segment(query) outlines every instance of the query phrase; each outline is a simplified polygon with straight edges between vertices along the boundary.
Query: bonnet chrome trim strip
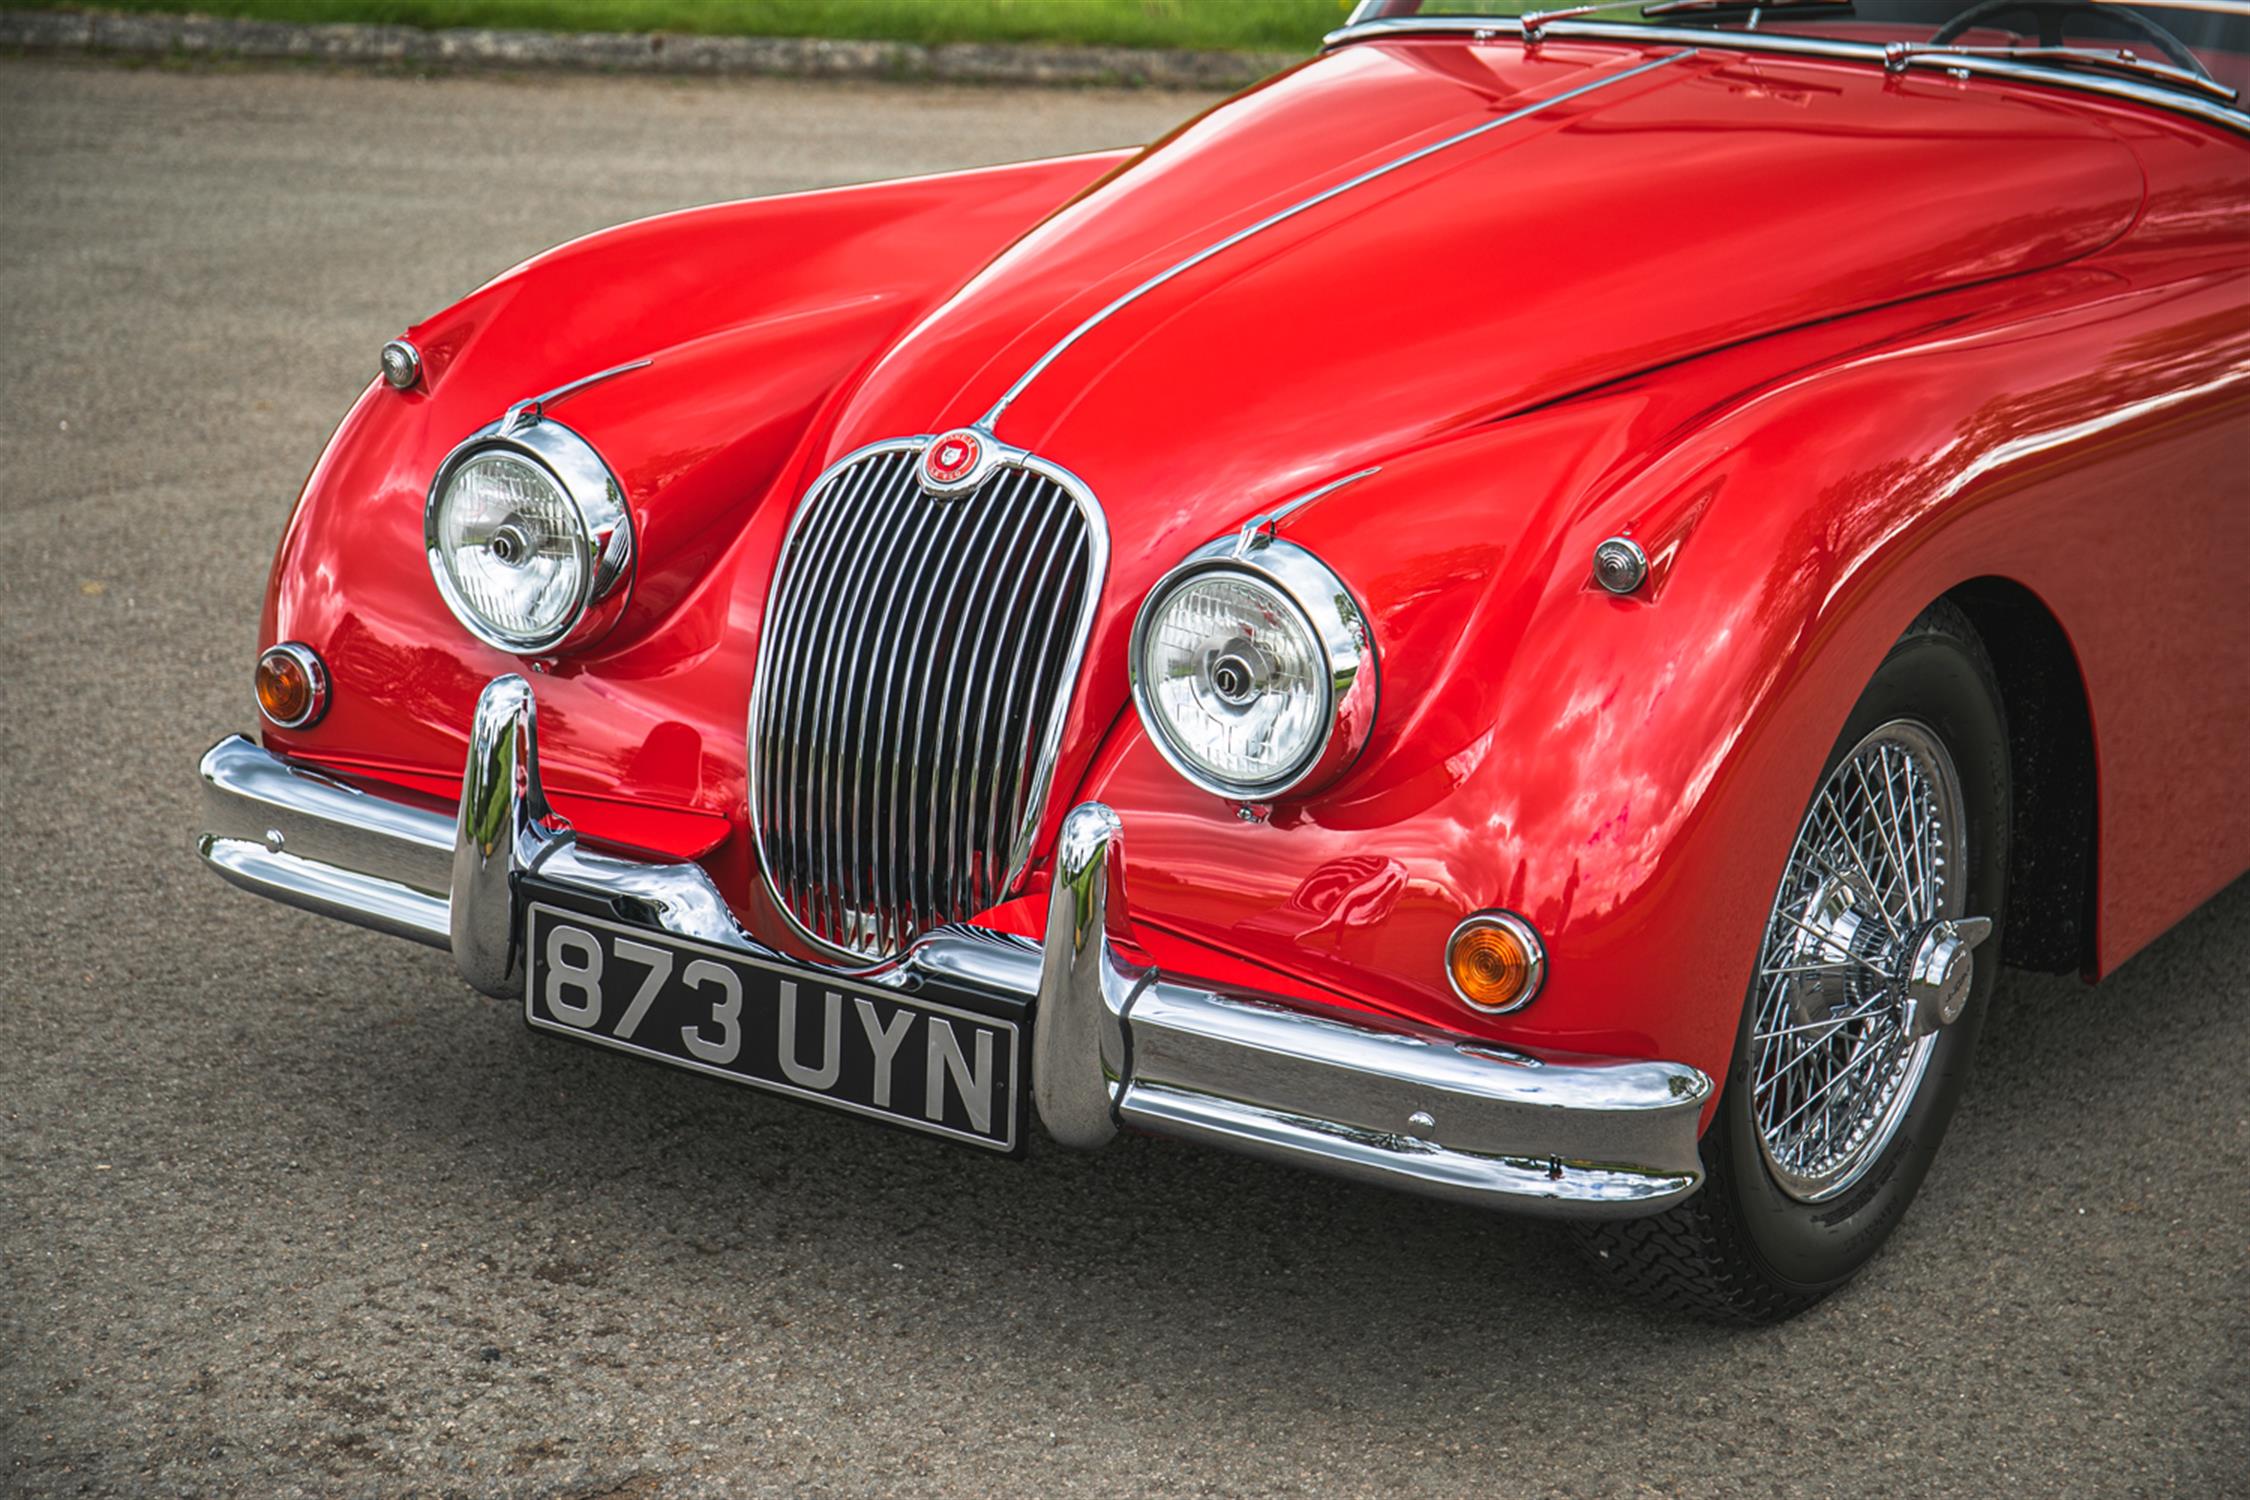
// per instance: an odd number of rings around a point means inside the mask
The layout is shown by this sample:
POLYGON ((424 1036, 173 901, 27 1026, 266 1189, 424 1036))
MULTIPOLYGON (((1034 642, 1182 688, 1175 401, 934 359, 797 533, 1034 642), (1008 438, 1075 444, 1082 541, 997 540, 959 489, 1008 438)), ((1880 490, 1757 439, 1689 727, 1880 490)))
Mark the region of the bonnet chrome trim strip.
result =
POLYGON ((1240 542, 1245 548, 1262 535, 1269 539, 1276 535, 1282 522, 1307 505, 1381 472, 1381 465, 1372 465, 1312 488, 1245 522, 1239 530, 1240 542))
POLYGON ((1696 55, 1692 47, 1589 81, 1408 152, 1296 202, 1184 258, 1123 293, 1084 320, 1051 347, 1019 377, 975 425, 990 432, 1007 408, 1068 349, 1119 311, 1159 287, 1220 254, 1296 216, 1409 165, 1560 104, 1696 55))
POLYGON ((534 423, 544 416, 545 408, 578 391, 621 375, 651 366, 654 362, 653 357, 644 357, 613 366, 573 380, 534 396, 522 399, 510 405, 497 425, 502 434, 512 433, 528 419, 534 423))

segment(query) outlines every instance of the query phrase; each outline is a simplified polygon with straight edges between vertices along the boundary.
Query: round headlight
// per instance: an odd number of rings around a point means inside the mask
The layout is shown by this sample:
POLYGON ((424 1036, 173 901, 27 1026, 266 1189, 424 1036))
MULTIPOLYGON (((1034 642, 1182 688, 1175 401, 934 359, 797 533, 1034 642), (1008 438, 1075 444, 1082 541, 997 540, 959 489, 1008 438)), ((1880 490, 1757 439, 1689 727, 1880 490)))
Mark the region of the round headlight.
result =
POLYGON ((442 596, 462 623, 485 642, 519 654, 584 643, 615 615, 610 609, 590 617, 592 605, 615 594, 630 561, 631 531, 616 482, 584 439, 552 422, 534 418, 503 433, 497 426, 477 435, 447 458, 432 486, 425 515, 425 539, 432 571, 442 596))
POLYGON ((1231 540, 1201 550, 1157 585, 1136 620, 1131 651, 1135 700, 1159 750, 1190 782, 1232 800, 1255 801, 1326 783, 1355 759, 1372 724, 1376 690, 1375 662, 1364 624, 1347 588, 1315 556, 1291 543, 1270 540, 1246 550, 1231 540))

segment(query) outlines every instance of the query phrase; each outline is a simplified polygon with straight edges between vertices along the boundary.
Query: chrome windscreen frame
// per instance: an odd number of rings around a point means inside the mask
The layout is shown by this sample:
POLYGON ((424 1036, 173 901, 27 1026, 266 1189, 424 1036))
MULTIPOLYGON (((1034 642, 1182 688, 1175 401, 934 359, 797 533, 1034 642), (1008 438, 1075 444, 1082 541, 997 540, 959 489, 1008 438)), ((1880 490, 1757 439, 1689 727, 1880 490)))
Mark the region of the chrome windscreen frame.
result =
POLYGON ((1934 70, 1954 76, 1980 76, 2066 88, 2164 109, 2250 134, 2250 114, 2239 101, 2231 106, 2214 99, 2121 77, 2041 65, 2027 61, 1957 54, 1925 53, 1896 57, 1883 44, 1754 31, 1567 18, 1541 20, 1536 37, 1527 37, 1520 17, 1461 15, 1363 18, 1379 0, 1361 0, 1344 25, 1323 37, 1324 50, 1360 42, 1420 36, 1463 36, 1476 40, 1511 39, 1535 46, 1541 41, 1584 39, 1659 45, 1677 45, 1866 62, 1893 72, 1906 68, 1934 70))
MULTIPOLYGON (((1088 582, 1061 675, 1062 688, 1036 743, 1022 816, 1012 842, 1002 892, 1011 895, 1020 891, 1052 790, 1064 729, 1077 697, 1077 687, 1107 574, 1111 540, 1106 516, 1089 485, 1066 468, 995 438, 981 423, 969 428, 988 449, 975 477, 976 484, 1010 468, 1027 471, 1059 487, 1077 507, 1087 528, 1088 582)), ((774 671, 775 612, 781 593, 779 585, 795 557, 812 507, 808 502, 843 473, 862 461, 896 453, 920 454, 943 434, 927 433, 864 444, 834 461, 807 487, 790 520, 777 556, 763 615, 745 737, 750 767, 761 765, 758 736, 774 671)), ((887 972, 897 963, 897 954, 872 963, 868 955, 829 942, 800 921, 777 886, 763 853, 765 826, 761 808, 760 777, 754 769, 748 780, 747 811, 761 890, 794 936, 840 972, 869 975, 887 972)))

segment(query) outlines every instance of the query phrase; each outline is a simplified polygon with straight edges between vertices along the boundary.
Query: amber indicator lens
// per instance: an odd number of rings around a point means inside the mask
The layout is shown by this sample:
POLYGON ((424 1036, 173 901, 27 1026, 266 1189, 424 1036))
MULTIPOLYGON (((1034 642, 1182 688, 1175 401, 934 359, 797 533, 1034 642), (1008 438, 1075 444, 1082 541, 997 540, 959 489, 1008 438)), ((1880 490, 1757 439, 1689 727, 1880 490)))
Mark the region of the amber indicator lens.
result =
POLYGON ((1458 996, 1476 1009, 1491 1012, 1511 1011, 1531 1001, 1544 979, 1545 957, 1536 932, 1522 919, 1509 912, 1475 915, 1457 928, 1449 943, 1447 958, 1450 979, 1458 996))
POLYGON ((303 717, 311 702, 311 685, 307 674, 297 662, 286 656, 270 653, 259 659, 256 675, 256 688, 261 709, 269 718, 284 724, 295 723, 303 717))
POLYGON ((326 675, 317 657, 308 648, 290 642, 269 649, 259 657, 255 674, 255 688, 261 712, 276 725, 289 728, 304 727, 317 719, 326 706, 326 675))

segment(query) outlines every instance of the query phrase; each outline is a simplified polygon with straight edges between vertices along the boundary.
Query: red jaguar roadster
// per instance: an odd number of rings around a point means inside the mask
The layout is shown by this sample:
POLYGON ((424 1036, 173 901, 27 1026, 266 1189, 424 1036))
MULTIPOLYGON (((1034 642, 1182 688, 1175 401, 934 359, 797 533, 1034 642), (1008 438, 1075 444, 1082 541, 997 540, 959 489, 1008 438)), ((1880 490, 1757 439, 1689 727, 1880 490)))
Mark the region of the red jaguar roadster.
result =
POLYGON ((1616 0, 1515 17, 1368 0, 1318 54, 1147 147, 718 206, 625 225, 539 256, 404 331, 310 475, 273 562, 255 678, 262 728, 204 757, 208 865, 257 894, 450 949, 469 985, 520 999, 532 1027, 1006 1154, 1144 1131, 1496 1209, 1563 1218, 1627 1285, 1724 1318, 1780 1319, 1840 1286, 1877 1250, 1932 1167, 2002 964, 2101 977, 2250 865, 2250 219, 2250 9, 2231 0, 1616 0))

